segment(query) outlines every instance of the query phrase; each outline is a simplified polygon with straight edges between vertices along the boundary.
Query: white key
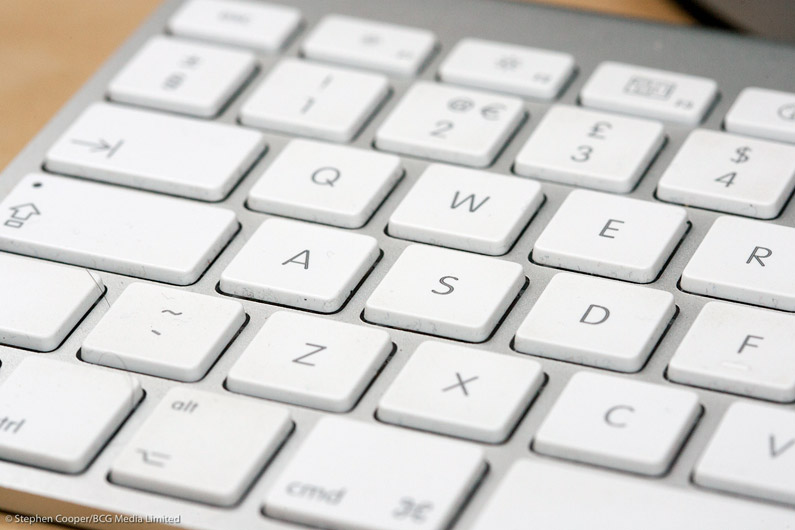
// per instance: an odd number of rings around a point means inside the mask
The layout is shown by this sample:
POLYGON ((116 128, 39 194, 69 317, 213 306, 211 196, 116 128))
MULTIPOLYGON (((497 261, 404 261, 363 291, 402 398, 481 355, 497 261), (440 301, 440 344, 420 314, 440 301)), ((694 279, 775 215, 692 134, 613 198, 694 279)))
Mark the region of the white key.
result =
POLYGON ((572 377, 539 429, 533 443, 533 449, 541 453, 647 475, 662 475, 670 466, 700 414, 698 398, 694 392, 675 389, 649 383, 586 372, 578 372, 572 377))
POLYGON ((280 446, 293 427, 289 413, 283 408, 239 397, 201 391, 184 387, 175 387, 170 390, 158 404, 112 464, 109 477, 112 482, 144 490, 216 505, 230 506, 236 503, 280 446))
POLYGON ((403 76, 411 76, 417 74, 429 58, 435 46, 436 38, 432 32, 422 29, 338 15, 326 15, 304 41, 302 48, 304 55, 311 59, 326 61, 362 68, 377 70, 389 74, 403 76))
POLYGON ((665 137, 662 124, 655 121, 617 116, 570 106, 556 105, 548 111, 516 158, 514 171, 520 175, 578 186, 614 192, 628 192, 633 189, 663 144, 665 137))
POLYGON ((544 198, 540 185, 534 181, 440 164, 431 164, 423 173, 390 217, 388 231, 391 236, 485 254, 497 255, 506 254, 540 206, 544 198))
POLYGON ((352 409, 385 361, 392 350, 392 343, 388 333, 380 330, 298 313, 280 311, 271 315, 230 371, 226 380, 226 387, 235 392, 336 412, 345 412, 352 409))
POLYGON ((501 443, 509 436, 544 380, 544 375, 539 363, 531 360, 433 341, 426 341, 419 346, 379 402, 377 416, 381 421, 491 443, 501 443))
POLYGON ((583 190, 574 190, 568 196, 536 242, 532 256, 533 260, 539 264, 620 279, 638 283, 649 283, 655 279, 687 230, 687 213, 683 208, 583 190))
POLYGON ((795 267, 795 228, 728 216, 723 216, 716 220, 684 270, 680 283, 684 290, 693 293, 789 311, 795 311, 795 283, 791 274, 795 267))
POLYGON ((444 529, 459 510, 485 468, 482 449, 465 443, 388 427, 338 418, 327 417, 320 420, 302 443, 297 453, 281 473, 266 495, 264 505, 265 514, 280 519, 326 528, 368 530, 444 529))
POLYGON ((795 504, 795 484, 792 479, 795 474, 795 412, 776 407, 737 402, 728 409, 695 469, 694 479, 697 484, 707 487, 791 504, 795 504))
POLYGON ((377 148, 425 158, 469 166, 484 167, 491 163, 523 119, 524 113, 523 102, 518 98, 497 95, 424 81, 419 81, 412 86, 377 131, 375 141, 377 148))
POLYGON ((620 112, 692 125, 701 122, 717 96, 717 83, 712 79, 608 61, 600 64, 588 80, 580 93, 580 100, 585 106, 620 112))
POLYGON ((367 150, 298 139, 290 142, 265 171, 250 191, 247 203, 250 209, 348 228, 359 228, 366 223, 403 174, 399 157, 367 150))
POLYGON ((525 281, 522 266, 516 263, 456 251, 421 245, 412 245, 406 248, 367 301, 364 312, 365 319, 379 324, 471 342, 481 342, 487 339, 518 294, 525 281))
POLYGON ((574 58, 570 54, 473 38, 467 38, 458 42, 438 69, 440 79, 445 82, 514 94, 520 96, 549 100, 555 98, 573 74, 575 66, 574 58))
POLYGON ((178 11, 169 19, 168 30, 174 35, 252 48, 263 52, 275 52, 282 48, 287 40, 297 31, 301 21, 301 12, 296 8, 275 4, 245 0, 191 0, 182 5, 178 11))
POLYGON ((253 72, 256 66, 255 56, 248 52, 161 36, 157 36, 150 39, 111 81, 108 89, 109 97, 115 101, 151 107, 158 109, 204 117, 215 116, 253 72))
POLYGON ((795 188, 795 146, 791 146, 708 130, 696 130, 691 133, 668 167, 658 183, 657 196, 663 200, 753 217, 768 219, 778 215, 795 188))
POLYGON ((795 93, 750 87, 742 90, 724 119, 726 131, 786 142, 795 142, 795 93))
POLYGON ((0 344, 39 351, 51 351, 57 348, 71 331, 104 293, 105 289, 101 277, 84 269, 74 268, 0 252, 0 344))
POLYGON ((0 415, 0 458, 11 461, 66 473, 77 473, 84 470, 137 404, 143 395, 138 380, 128 374, 116 373, 92 367, 32 356, 25 358, 0 386, 0 401, 2 408, 0 415))
POLYGON ((521 325, 515 336, 515 348, 520 352, 624 372, 637 372, 644 365, 676 312, 673 295, 669 292, 576 274, 560 273, 554 276, 521 325))
POLYGON ((173 198, 68 178, 36 173, 31 173, 23 178, 0 205, 0 249, 12 252, 174 284, 187 285, 195 282, 239 228, 234 213, 225 209, 173 198))
POLYGON ((222 200, 265 149, 264 137, 259 133, 239 127, 98 103, 89 107, 46 153, 45 168, 52 171, 207 201, 222 200))
POLYGON ((273 218, 265 221, 251 237, 223 272, 220 279, 220 287, 223 292, 238 296, 325 313, 332 313, 341 308, 379 256, 378 242, 373 237, 294 221, 273 218))
POLYGON ((283 132, 338 142, 349 142, 359 131, 389 93, 389 84, 384 76, 322 65, 296 59, 285 59, 278 63, 244 103, 240 112, 240 119, 243 124, 283 132))
POLYGON ((196 381, 202 377, 242 326, 245 320, 245 313, 240 302, 144 283, 131 283, 82 343, 81 360, 93 363, 183 381, 196 381))
POLYGON ((667 370, 668 377, 673 381, 775 401, 788 402, 795 401, 795 359, 791 353, 795 340, 795 316, 720 302, 710 302, 704 306, 671 360, 667 370))
POLYGON ((696 488, 674 487, 654 481, 585 467, 526 459, 514 463, 485 506, 471 530, 525 530, 529 528, 609 530, 748 530, 754 528, 769 530, 791 530, 792 511, 786 508, 708 493, 696 488))

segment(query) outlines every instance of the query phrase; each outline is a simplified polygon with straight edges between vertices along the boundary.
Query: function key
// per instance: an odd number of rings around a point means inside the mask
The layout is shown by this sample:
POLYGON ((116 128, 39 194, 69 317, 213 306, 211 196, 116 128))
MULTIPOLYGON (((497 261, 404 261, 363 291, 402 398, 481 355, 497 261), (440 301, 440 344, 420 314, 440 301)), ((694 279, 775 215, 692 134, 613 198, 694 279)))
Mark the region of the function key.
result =
POLYGON ((743 90, 725 117, 725 127, 727 131, 787 142, 795 142, 795 93, 751 87, 743 90))

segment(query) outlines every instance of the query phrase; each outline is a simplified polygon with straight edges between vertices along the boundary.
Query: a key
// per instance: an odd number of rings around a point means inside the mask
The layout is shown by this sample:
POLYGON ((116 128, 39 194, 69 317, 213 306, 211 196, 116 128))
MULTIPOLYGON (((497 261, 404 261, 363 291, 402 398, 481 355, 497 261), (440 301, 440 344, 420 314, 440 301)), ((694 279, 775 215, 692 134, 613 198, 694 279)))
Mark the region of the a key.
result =
POLYGON ((520 352, 624 372, 640 371, 676 312, 673 295, 669 292, 576 274, 560 273, 554 276, 517 331, 514 346, 520 352))
POLYGON ((524 530, 528 528, 611 530, 707 530, 748 530, 754 528, 769 530, 790 530, 792 526, 792 511, 786 508, 709 493, 690 487, 674 487, 646 479, 584 467, 537 460, 523 459, 513 464, 483 509, 472 528, 476 530, 524 530))
POLYGON ((379 255, 379 248, 375 237, 294 221, 273 218, 265 221, 246 243, 223 272, 220 279, 221 292, 247 298, 306 309, 323 313, 332 313, 340 309, 375 262, 379 255))
POLYGON ((540 364, 531 360, 433 341, 425 341, 417 348, 378 404, 377 416, 381 421, 489 443, 500 443, 508 437, 542 384, 544 377, 540 364))
POLYGON ((366 223, 403 174, 401 162, 397 156, 362 149, 327 144, 315 141, 295 139, 291 141, 271 163, 250 191, 247 203, 250 209, 348 228, 359 228, 366 223))
POLYGON ((380 149, 457 164, 478 167, 489 166, 523 119, 524 111, 522 101, 514 97, 497 95, 424 81, 419 81, 412 86, 377 131, 375 140, 376 146, 380 149))
POLYGON ((291 58, 278 63, 244 103, 240 112, 240 120, 245 125, 338 142, 347 142, 352 140, 388 94, 389 84, 385 76, 323 65, 291 58))
POLYGON ((115 101, 203 117, 214 117, 254 71, 256 64, 254 55, 249 52, 161 36, 156 36, 149 40, 111 81, 108 88, 109 98, 115 101))
POLYGON ((700 123, 712 105, 717 95, 717 83, 712 79, 608 61, 600 64, 588 80, 580 93, 580 100, 584 106, 692 125, 700 123))
POLYGON ((795 93, 772 90, 754 87, 748 87, 741 92, 725 117, 724 124, 727 131, 742 134, 791 143, 795 142, 795 93))
POLYGON ((646 475, 661 475, 666 472, 696 422, 701 409, 695 392, 670 388, 659 385, 587 372, 578 372, 572 377, 540 427, 533 441, 533 450, 545 454, 646 475))
POLYGON ((366 302, 364 316, 368 322, 471 342, 481 342, 487 339, 518 294, 525 281, 522 267, 516 263, 445 249, 421 245, 412 245, 406 248, 366 302))
POLYGON ((109 477, 114 483, 199 502, 229 507, 236 503, 280 446, 293 427, 289 413, 283 408, 240 397, 196 390, 185 387, 174 387, 164 396, 113 462, 109 477))
POLYGON ((792 504, 795 504, 795 484, 792 479, 795 474, 795 412, 780 408, 739 402, 733 404, 727 411, 695 469, 694 480, 699 485, 724 491, 792 504))
POLYGON ((222 200, 265 149, 264 137, 258 132, 238 127, 128 108, 96 102, 83 113, 47 152, 44 166, 50 171, 83 177, 207 201, 222 200))
POLYGON ((546 114, 518 155, 513 170, 520 175, 578 186, 614 192, 629 192, 634 188, 661 147, 665 138, 662 123, 654 121, 625 117, 569 106, 558 105, 551 108, 546 114))
POLYGON ((0 252, 0 323, 0 344, 40 351, 51 351, 57 348, 71 331, 104 293, 105 289, 101 277, 85 269, 74 268, 0 252))
POLYGON ((244 0, 190 0, 182 5, 169 20, 168 29, 171 33, 180 36, 251 48, 266 52, 275 52, 282 48, 292 35, 296 33, 301 22, 301 14, 298 9, 282 5, 244 0))
POLYGON ((81 360, 93 363, 183 381, 196 381, 202 377, 245 322, 245 311, 239 302, 146 283, 131 283, 82 343, 81 360))
POLYGON ((543 202, 544 196, 538 182, 480 171, 433 163, 423 173, 390 217, 388 228, 389 235, 396 237, 490 255, 499 255, 507 253, 543 202))
POLYGON ((427 30, 338 15, 328 15, 322 19, 302 45, 302 50, 305 56, 311 59, 325 61, 347 65, 354 67, 371 69, 394 75, 409 76, 417 74, 429 58, 436 44, 436 36, 427 30))
POLYGON ((572 76, 575 66, 574 58, 570 54, 471 38, 467 38, 458 42, 446 58, 439 68, 439 78, 445 82, 546 100, 555 98, 572 76))
POLYGON ((345 412, 352 409, 385 361, 392 350, 391 339, 385 331, 298 313, 280 311, 271 315, 258 333, 231 369, 226 380, 226 387, 234 392, 336 412, 345 412))
POLYGON ((142 398, 143 393, 137 379, 127 374, 111 372, 103 369, 32 356, 24 358, 0 386, 0 458, 11 461, 66 473, 77 473, 85 469, 142 398))
POLYGON ((704 306, 671 360, 667 370, 668 377, 673 381, 775 401, 786 402, 795 401, 795 360, 792 355, 792 348, 795 343, 795 316, 772 311, 719 302, 710 302, 704 306))
POLYGON ((795 188, 795 146, 791 146, 708 130, 696 130, 691 133, 658 182, 657 195, 662 200, 753 217, 767 219, 775 217, 779 214, 795 188))
POLYGON ((475 486, 485 467, 482 448, 460 442, 385 426, 337 418, 327 417, 321 419, 303 441, 296 454, 277 478, 265 496, 264 514, 280 519, 332 529, 402 530, 415 529, 441 530, 447 527, 475 486))
POLYGON ((620 279, 638 283, 650 283, 656 278, 687 230, 687 213, 683 208, 583 190, 574 190, 568 196, 536 242, 532 254, 532 259, 539 264, 620 279))
POLYGON ((196 281, 239 228, 235 215, 229 210, 174 198, 63 177, 34 173, 24 177, 0 204, 0 249, 12 252, 179 285, 188 285, 196 281))
POLYGON ((795 311, 795 283, 792 278, 792 272, 795 268, 795 228, 728 216, 722 216, 716 220, 683 271, 680 284, 685 291, 708 296, 790 311, 795 311))

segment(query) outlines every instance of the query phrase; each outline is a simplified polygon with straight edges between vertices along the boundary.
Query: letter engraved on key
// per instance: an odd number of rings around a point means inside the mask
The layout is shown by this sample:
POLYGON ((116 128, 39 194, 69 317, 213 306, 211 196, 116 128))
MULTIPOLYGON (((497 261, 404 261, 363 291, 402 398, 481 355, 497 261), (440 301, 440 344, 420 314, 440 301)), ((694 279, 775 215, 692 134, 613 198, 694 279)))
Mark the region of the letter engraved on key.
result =
POLYGON ((16 434, 24 424, 26 420, 25 419, 17 420, 11 420, 7 416, 0 419, 0 434, 5 433, 16 434))
POLYGON ((751 151, 751 147, 743 146, 735 149, 735 153, 736 153, 734 157, 730 158, 730 161, 739 164, 747 162, 751 157, 747 154, 751 151))
POLYGON ((178 400, 171 403, 171 408, 172 410, 189 414, 191 414, 198 408, 199 404, 193 400, 185 401, 178 400))
POLYGON ((458 97, 453 99, 448 102, 448 107, 451 111, 458 112, 462 113, 467 112, 473 108, 475 104, 471 99, 464 97, 458 97))
POLYGON ((613 427, 624 428, 628 424, 625 422, 618 421, 614 419, 614 414, 619 411, 625 411, 629 413, 633 413, 636 411, 633 407, 626 405, 617 405, 607 410, 604 417, 604 421, 609 425, 613 427))
POLYGON ((425 521, 427 512, 433 509, 433 504, 427 501, 423 502, 417 501, 410 497, 402 497, 399 501, 398 505, 392 512, 392 516, 397 519, 404 519, 408 518, 416 522, 421 523, 425 521))
POLYGON ((456 191, 451 205, 451 209, 456 209, 463 204, 469 202, 469 206, 468 208, 469 212, 474 213, 490 199, 490 196, 486 196, 483 200, 476 204, 475 205, 476 197, 474 194, 471 194, 459 201, 460 191, 456 191))
POLYGON ((617 223, 624 224, 625 222, 620 220, 614 219, 609 219, 600 232, 598 236, 611 239, 615 239, 615 236, 607 234, 608 231, 619 231, 619 229, 612 226, 613 223, 617 223))
POLYGON ((494 104, 487 105, 481 108, 480 112, 482 117, 487 120, 492 121, 498 121, 501 117, 501 112, 505 110, 506 107, 503 105, 498 103, 494 104))
POLYGON ((101 138, 96 141, 90 141, 75 139, 70 142, 73 144, 88 147, 90 153, 97 153, 106 152, 106 158, 111 158, 123 144, 124 140, 118 140, 114 145, 101 138))
POLYGON ((612 129, 612 125, 610 122, 602 121, 597 121, 592 127, 587 136, 598 139, 605 139, 604 133, 608 130, 612 129))
POLYGON ((148 465, 156 467, 164 467, 166 461, 170 460, 171 456, 165 453, 146 450, 141 448, 139 448, 135 451, 141 454, 142 462, 148 465))
POLYGON ((771 434, 769 437, 769 446, 771 458, 776 458, 788 450, 795 445, 795 438, 789 440, 785 444, 778 448, 776 446, 775 434, 771 434))
POLYGON ((445 282, 448 280, 454 280, 458 281, 459 278, 452 276, 444 276, 439 279, 439 283, 445 286, 448 290, 443 292, 433 289, 431 292, 435 294, 442 295, 449 295, 456 289, 451 285, 445 282))
POLYGON ((480 376, 474 376, 464 380, 458 371, 454 374, 456 375, 457 383, 449 386, 442 389, 442 392, 446 392, 453 389, 460 387, 465 397, 469 397, 469 393, 466 385, 471 382, 477 380, 480 376))
POLYGON ((795 103, 789 103, 791 104, 786 104, 780 107, 777 112, 778 116, 783 119, 789 121, 795 121, 795 103))
POLYGON ((607 321, 610 315, 610 312, 608 308, 600 305, 592 304, 591 303, 583 315, 580 320, 581 323, 593 325, 597 325, 607 321), (603 311, 601 317, 595 315, 590 321, 589 318, 594 309, 603 311))
POLYGON ((587 162, 590 158, 593 151, 593 147, 586 145, 582 145, 577 147, 578 154, 569 156, 571 160, 577 162, 587 162))
POLYGON ((724 183, 725 187, 729 187, 733 184, 735 179, 737 175, 737 172, 730 172, 715 179, 714 181, 724 183))
POLYGON ((746 262, 746 264, 750 264, 755 259, 762 267, 766 266, 763 260, 764 259, 772 256, 772 250, 768 248, 760 246, 756 246, 746 262), (756 254, 760 251, 767 252, 764 254, 756 254))
POLYGON ((661 80, 637 76, 633 76, 628 81, 624 88, 625 93, 654 99, 667 100, 673 93, 677 84, 661 80))
POLYGON ((445 120, 440 120, 435 123, 434 127, 429 134, 436 137, 442 138, 446 138, 445 134, 449 131, 453 129, 454 125, 453 121, 445 120))
POLYGON ((283 262, 282 265, 286 265, 290 263, 293 263, 302 265, 305 271, 309 268, 310 250, 307 249, 300 252, 299 253, 283 262), (297 258, 303 257, 301 256, 305 257, 301 261, 297 258))
POLYGON ((760 344, 751 343, 750 339, 764 340, 764 337, 755 335, 747 335, 744 339, 742 344, 736 353, 741 354, 746 347, 758 348, 760 344))
POLYGON ((322 351, 328 348, 326 346, 310 343, 305 343, 305 345, 315 349, 292 360, 293 363, 314 367, 315 365, 314 363, 308 362, 305 359, 322 351))
POLYGON ((335 183, 341 178, 341 173, 339 169, 332 167, 322 167, 313 172, 310 179, 316 184, 334 187, 335 183))

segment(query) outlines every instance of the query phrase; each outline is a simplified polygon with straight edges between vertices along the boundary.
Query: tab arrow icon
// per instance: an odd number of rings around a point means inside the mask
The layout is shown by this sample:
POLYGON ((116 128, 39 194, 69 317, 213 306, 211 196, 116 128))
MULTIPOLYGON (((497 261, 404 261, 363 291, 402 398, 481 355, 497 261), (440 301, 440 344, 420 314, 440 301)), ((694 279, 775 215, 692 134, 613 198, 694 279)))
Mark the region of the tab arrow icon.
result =
POLYGON ((36 206, 32 202, 8 208, 13 212, 10 218, 24 221, 28 220, 31 217, 35 215, 41 215, 41 213, 36 206))
POLYGON ((91 153, 106 152, 107 154, 107 158, 111 158, 124 142, 121 140, 112 145, 103 139, 99 139, 98 141, 72 140, 71 143, 83 146, 88 147, 91 153))

